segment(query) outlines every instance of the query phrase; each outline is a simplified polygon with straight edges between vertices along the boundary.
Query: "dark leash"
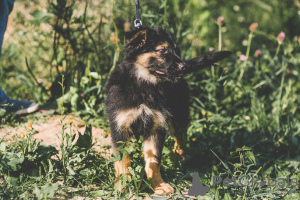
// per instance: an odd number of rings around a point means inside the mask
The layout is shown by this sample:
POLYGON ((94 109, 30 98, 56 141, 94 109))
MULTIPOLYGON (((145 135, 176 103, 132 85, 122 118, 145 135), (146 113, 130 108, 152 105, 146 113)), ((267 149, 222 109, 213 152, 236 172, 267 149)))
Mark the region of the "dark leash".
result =
POLYGON ((141 16, 140 11, 140 7, 139 0, 134 0, 134 5, 136 6, 136 10, 134 24, 135 27, 138 28, 141 26, 142 26, 141 16))

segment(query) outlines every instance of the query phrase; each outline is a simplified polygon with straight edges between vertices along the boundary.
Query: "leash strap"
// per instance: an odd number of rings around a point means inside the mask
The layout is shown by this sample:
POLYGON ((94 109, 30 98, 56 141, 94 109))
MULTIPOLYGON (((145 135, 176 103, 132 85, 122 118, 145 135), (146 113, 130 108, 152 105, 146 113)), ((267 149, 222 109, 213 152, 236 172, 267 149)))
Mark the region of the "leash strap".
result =
POLYGON ((135 27, 138 28, 141 26, 142 26, 142 24, 140 12, 140 7, 139 0, 134 0, 134 4, 136 7, 135 19, 134 24, 135 27))

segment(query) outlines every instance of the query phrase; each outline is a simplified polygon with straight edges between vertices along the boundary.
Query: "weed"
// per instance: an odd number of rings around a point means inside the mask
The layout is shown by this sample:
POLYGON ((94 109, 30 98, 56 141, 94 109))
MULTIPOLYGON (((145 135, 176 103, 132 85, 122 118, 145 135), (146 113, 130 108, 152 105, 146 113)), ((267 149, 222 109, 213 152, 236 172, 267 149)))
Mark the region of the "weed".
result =
MULTIPOLYGON (((273 0, 246 2, 242 0, 221 2, 216 0, 190 1, 175 0, 171 1, 141 1, 143 24, 153 27, 163 26, 176 36, 182 50, 182 58, 187 59, 205 53, 209 48, 230 50, 235 53, 232 57, 216 66, 186 76, 190 91, 190 123, 188 129, 187 159, 182 162, 178 161, 171 150, 174 145, 173 137, 168 134, 163 151, 161 169, 163 178, 175 188, 177 193, 171 195, 172 199, 183 199, 192 184, 191 172, 199 172, 200 181, 210 189, 203 199, 299 199, 299 188, 287 183, 287 178, 299 181, 300 153, 299 90, 299 23, 297 2, 273 0), (280 187, 271 180, 285 178, 285 187, 280 187), (223 181, 213 186, 213 181, 218 175, 223 181), (224 21, 216 25, 216 18, 222 14, 224 21), (254 184, 247 185, 248 177, 253 178, 254 184), (258 26, 250 24, 258 21, 258 26), (243 175, 242 184, 238 181, 243 175), (234 185, 236 178, 238 186, 234 185), (261 185, 264 180, 267 184, 261 185)), ((12 99, 35 99, 41 103, 57 102, 59 113, 64 114, 70 112, 92 125, 108 130, 108 124, 104 108, 105 84, 110 72, 122 58, 122 50, 125 42, 122 38, 129 29, 128 22, 133 22, 134 12, 133 1, 126 0, 114 1, 113 7, 110 1, 80 1, 70 0, 54 1, 19 1, 20 9, 15 6, 14 25, 6 38, 0 63, 1 88, 5 90, 12 99)), ((53 146, 45 146, 33 138, 35 121, 31 130, 28 125, 35 117, 17 117, 0 109, 0 128, 8 125, 17 126, 25 125, 26 131, 12 138, 3 137, 0 142, 0 196, 5 199, 23 199, 71 198, 80 197, 93 199, 99 197, 104 199, 131 198, 139 199, 150 196, 152 192, 151 185, 144 174, 141 140, 137 139, 119 148, 120 155, 110 157, 107 148, 95 153, 93 149, 91 126, 87 127, 85 132, 79 135, 77 141, 74 133, 67 130, 72 128, 71 122, 62 125, 61 131, 57 134, 61 141, 61 154, 53 146), (114 187, 115 181, 113 163, 129 152, 132 162, 130 179, 124 175, 120 184, 114 187), (118 191, 117 187, 125 188, 124 194, 118 191)), ((151 196, 153 198, 168 198, 151 196)))

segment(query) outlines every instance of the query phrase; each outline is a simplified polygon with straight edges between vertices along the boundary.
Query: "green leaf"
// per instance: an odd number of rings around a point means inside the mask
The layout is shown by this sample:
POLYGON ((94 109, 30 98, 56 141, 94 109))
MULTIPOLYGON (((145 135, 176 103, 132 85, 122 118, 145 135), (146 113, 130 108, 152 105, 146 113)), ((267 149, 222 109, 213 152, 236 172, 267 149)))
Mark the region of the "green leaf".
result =
POLYGON ((80 84, 83 88, 84 86, 85 85, 89 83, 89 78, 85 76, 83 76, 80 81, 80 84))
POLYGON ((92 136, 92 127, 91 125, 87 125, 85 130, 84 134, 82 134, 79 132, 78 131, 79 136, 75 144, 75 146, 80 147, 78 148, 90 149, 92 146, 93 145, 92 142, 93 137, 92 136))
POLYGON ((135 176, 135 172, 134 172, 133 168, 129 167, 128 168, 128 169, 132 176, 135 176))
POLYGON ((252 148, 244 146, 242 148, 243 151, 251 151, 252 149, 252 148))
POLYGON ((233 175, 231 171, 225 162, 224 162, 211 150, 214 155, 219 159, 224 167, 225 167, 229 174, 233 175))
POLYGON ((75 175, 76 173, 75 172, 70 165, 65 168, 67 168, 70 175, 75 175))
POLYGON ((113 163, 120 160, 121 158, 121 156, 119 155, 115 155, 117 156, 112 156, 114 157, 110 158, 107 164, 112 163, 113 163))
POLYGON ((0 143, 0 151, 4 152, 5 151, 6 147, 5 143, 0 143))
POLYGON ((6 110, 2 108, 0 108, 0 117, 4 116, 6 112, 6 110))
POLYGON ((34 19, 32 20, 27 20, 31 23, 36 24, 40 24, 42 22, 46 22, 51 18, 53 17, 53 14, 45 12, 46 11, 41 10, 37 10, 32 14, 34 17, 34 19))
POLYGON ((36 185, 35 184, 35 189, 33 190, 33 194, 39 199, 44 199, 53 198, 55 193, 58 189, 60 185, 61 184, 57 183, 53 185, 49 184, 51 183, 46 183, 45 185, 41 187, 41 189, 36 185))
POLYGON ((100 73, 94 72, 90 72, 89 75, 95 79, 97 79, 97 80, 101 79, 101 75, 98 74, 100 73))
POLYGON ((88 168, 81 170, 80 173, 81 175, 86 176, 92 175, 94 173, 88 168))
POLYGON ((250 159, 251 162, 255 164, 256 164, 255 157, 253 153, 254 152, 248 151, 247 152, 246 150, 245 155, 248 159, 250 159))
POLYGON ((226 193, 224 196, 224 200, 232 200, 232 199, 229 193, 226 193))
POLYGON ((72 111, 74 111, 74 112, 78 110, 78 105, 77 107, 78 103, 77 104, 79 96, 76 92, 71 98, 71 101, 72 111))
POLYGON ((287 162, 289 167, 293 167, 296 171, 298 168, 299 165, 300 167, 300 156, 296 157, 296 158, 286 161, 287 162))
POLYGON ((13 171, 17 171, 21 169, 21 165, 19 164, 22 164, 24 160, 24 156, 20 153, 9 153, 4 157, 6 158, 2 159, 5 163, 6 160, 7 165, 10 166, 13 171))

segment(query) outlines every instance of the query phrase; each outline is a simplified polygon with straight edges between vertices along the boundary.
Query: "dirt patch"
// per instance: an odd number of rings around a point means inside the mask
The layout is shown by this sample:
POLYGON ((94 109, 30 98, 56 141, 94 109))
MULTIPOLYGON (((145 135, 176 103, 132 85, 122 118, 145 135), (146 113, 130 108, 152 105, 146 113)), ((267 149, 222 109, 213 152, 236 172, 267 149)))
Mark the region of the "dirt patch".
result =
MULTIPOLYGON (((60 132, 61 132, 63 124, 69 123, 71 119, 73 122, 71 126, 71 130, 72 134, 76 134, 76 140, 78 137, 78 131, 82 134, 84 133, 86 126, 79 118, 72 115, 63 116, 59 115, 53 115, 49 116, 41 117, 40 118, 31 122, 29 121, 25 123, 21 124, 16 127, 5 127, 0 130, 0 138, 1 138, 8 133, 4 140, 11 140, 15 137, 19 137, 22 133, 26 134, 29 124, 32 123, 32 127, 36 132, 32 137, 42 142, 43 145, 49 145, 53 146, 58 150, 60 150, 61 138, 60 132)), ((106 147, 111 145, 110 135, 107 135, 103 129, 96 127, 92 127, 93 143, 97 141, 94 147, 95 151, 100 151, 102 147, 106 147)), ((70 128, 65 129, 65 133, 70 133, 70 128)))

